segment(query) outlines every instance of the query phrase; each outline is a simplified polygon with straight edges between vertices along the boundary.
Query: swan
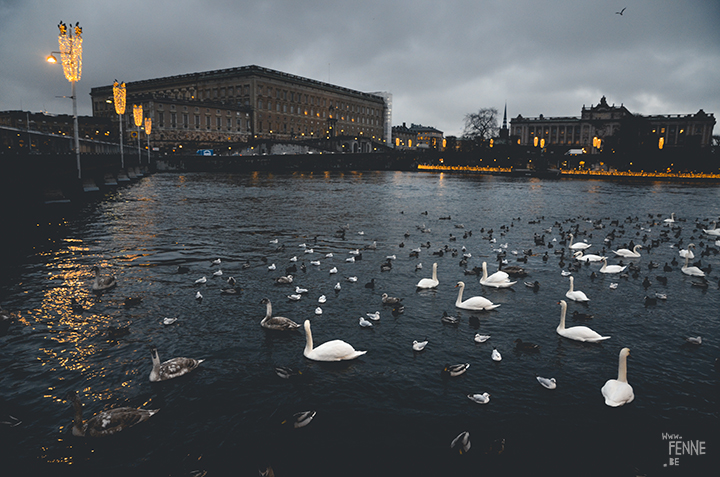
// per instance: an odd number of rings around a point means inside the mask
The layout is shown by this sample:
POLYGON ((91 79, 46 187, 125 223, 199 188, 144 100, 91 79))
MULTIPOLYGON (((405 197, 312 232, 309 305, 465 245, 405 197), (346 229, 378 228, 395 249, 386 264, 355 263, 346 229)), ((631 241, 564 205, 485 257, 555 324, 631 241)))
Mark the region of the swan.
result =
POLYGON ((506 272, 499 270, 488 277, 487 270, 487 265, 484 261, 482 267, 483 274, 480 280, 480 284, 486 286, 497 288, 506 288, 511 286, 517 282, 515 281, 510 282, 509 276, 506 272))
POLYGON ((79 437, 102 437, 109 436, 147 420, 160 410, 150 410, 126 407, 109 409, 101 412, 95 415, 86 421, 83 421, 82 412, 82 404, 77 396, 77 392, 73 391, 66 396, 72 403, 75 413, 72 431, 73 435, 79 437))
MULTIPOLYGON (((706 273, 697 267, 693 266, 688 266, 689 262, 689 253, 685 258, 685 263, 681 270, 685 275, 693 276, 704 277, 706 273)), ((688 244, 688 252, 691 247, 694 247, 694 244, 688 244)))
POLYGON ((602 394, 605 399, 605 404, 612 407, 617 407, 632 402, 634 398, 634 394, 632 386, 627 383, 627 357, 630 353, 630 348, 623 348, 620 352, 619 356, 618 379, 609 379, 601 389, 602 394))
POLYGON ((561 306, 561 310, 560 323, 556 330, 558 334, 564 337, 578 341, 585 342, 599 342, 610 338, 610 336, 602 336, 588 327, 584 326, 576 326, 568 328, 565 328, 565 320, 567 308, 567 304, 563 299, 559 303, 561 306))
POLYGON ((711 236, 716 236, 714 237, 720 236, 720 229, 716 228, 716 222, 712 220, 712 228, 708 229, 703 229, 703 232, 711 236))
POLYGON ((259 304, 266 304, 266 315, 260 323, 263 328, 280 331, 290 330, 294 330, 300 327, 299 324, 287 318, 278 316, 272 317, 272 308, 271 301, 267 298, 263 298, 259 304))
POLYGON ((161 364, 157 350, 154 346, 151 350, 151 355, 153 366, 149 378, 151 382, 163 381, 182 376, 192 371, 200 365, 204 360, 202 359, 198 360, 191 358, 179 357, 168 360, 161 364))
POLYGON ((456 287, 459 287, 459 291, 455 306, 458 308, 472 310, 491 310, 500 306, 500 304, 494 304, 489 300, 480 296, 474 296, 462 302, 462 297, 465 286, 464 282, 461 281, 457 283, 456 287))
POLYGON ((663 220, 664 223, 669 225, 675 223, 674 216, 674 212, 672 212, 670 218, 667 218, 663 220))
POLYGON ((490 398, 491 395, 489 393, 485 392, 485 393, 468 394, 467 397, 474 402, 480 404, 485 404, 489 402, 490 398))
POLYGON ((689 244, 687 249, 680 249, 678 253, 681 258, 686 258, 693 259, 695 258, 694 253, 689 249, 695 245, 693 244, 689 244))
POLYGON ((594 254, 584 254, 583 251, 578 251, 573 254, 575 259, 584 262, 599 262, 606 258, 602 256, 594 254))
POLYGON ((566 297, 574 301, 579 302, 587 302, 591 300, 586 296, 584 292, 577 290, 576 292, 574 289, 574 277, 570 275, 570 288, 566 293, 566 297))
POLYGON ((616 256, 620 256, 626 258, 640 258, 641 256, 637 249, 642 248, 642 244, 638 244, 634 246, 633 250, 625 249, 625 248, 617 250, 612 252, 616 254, 616 256))
POLYGON ((92 269, 95 275, 94 281, 92 285, 92 291, 104 291, 112 288, 117 285, 116 279, 113 275, 109 275, 104 277, 100 275, 100 268, 95 265, 92 269))
POLYGON ((435 288, 440 284, 437 278, 437 263, 433 264, 432 278, 426 278, 422 279, 417 283, 416 288, 426 289, 435 288))
POLYGON ((392 305, 399 304, 402 300, 402 298, 392 297, 387 295, 389 294, 383 292, 382 297, 382 303, 385 305, 392 305))
POLYGON ((569 234, 570 240, 569 239, 570 246, 569 244, 569 249, 574 250, 584 250, 590 247, 592 245, 584 242, 578 242, 573 244, 574 237, 573 234, 569 234))
POLYGON ((365 354, 368 351, 357 351, 349 344, 341 340, 334 340, 326 342, 315 348, 313 346, 310 321, 305 319, 304 325, 306 336, 306 345, 303 353, 306 358, 317 361, 334 361, 351 360, 365 354))
POLYGON ((607 264, 607 260, 605 257, 603 260, 603 265, 599 271, 602 273, 609 274, 621 273, 623 271, 627 268, 627 266, 613 265, 609 265, 607 264))

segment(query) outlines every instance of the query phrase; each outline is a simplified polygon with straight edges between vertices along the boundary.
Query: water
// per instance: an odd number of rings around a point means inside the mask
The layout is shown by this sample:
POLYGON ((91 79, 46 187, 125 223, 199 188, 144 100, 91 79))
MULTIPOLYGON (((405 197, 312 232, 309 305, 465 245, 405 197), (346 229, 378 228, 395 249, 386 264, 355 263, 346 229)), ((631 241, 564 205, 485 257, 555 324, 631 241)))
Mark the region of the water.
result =
POLYGON ((506 475, 703 475, 718 462, 718 418, 719 374, 712 365, 719 354, 718 256, 702 257, 702 266, 712 265, 708 289, 694 288, 678 266, 665 273, 662 266, 678 255, 672 244, 695 242, 697 254, 714 243, 694 227, 720 217, 719 186, 663 183, 631 184, 595 181, 514 179, 488 176, 381 172, 274 175, 155 174, 74 212, 38 219, 37 230, 6 250, 0 288, 0 302, 16 319, 0 342, 0 418, 9 423, 9 414, 23 421, 18 426, 0 425, 0 451, 5 467, 63 475, 199 475, 253 475, 269 464, 277 475, 506 475), (561 240, 573 224, 597 254, 612 228, 618 237, 605 251, 643 242, 639 277, 592 276, 596 263, 573 273, 576 287, 592 299, 587 306, 569 302, 567 325, 585 324, 612 338, 601 344, 582 344, 559 337, 555 331, 568 283, 554 253, 564 245, 537 246, 532 237, 557 223, 544 241, 561 240), (151 420, 109 439, 84 439, 71 436, 72 412, 65 394, 76 389, 84 403, 85 418, 109 407, 129 406, 161 410, 151 420), (339 338, 368 353, 351 363, 316 363, 303 358, 304 332, 271 333, 258 326, 265 312, 263 297, 271 299, 275 314, 312 323, 315 344, 339 338), (508 290, 487 289, 462 271, 487 262, 492 272, 502 243, 510 265, 522 265, 531 273, 508 290), (151 345, 158 348, 161 360, 182 356, 206 359, 190 376, 161 383, 149 383, 151 345), (599 390, 607 379, 617 377, 618 352, 629 346, 628 375, 636 400, 620 408, 607 408, 599 390), (705 441, 705 455, 684 455, 671 467, 664 433, 680 435, 683 441, 705 441), (481 295, 502 306, 493 311, 472 313, 454 308, 459 279, 466 283, 465 297, 481 295), (118 277, 119 286, 98 296, 90 291, 93 264, 118 277), (651 247, 669 228, 656 224, 672 212, 682 220, 678 235, 651 247), (293 285, 274 284, 295 255, 308 271, 296 271, 293 285), (309 426, 297 430, 281 422, 306 409, 318 412, 309 426), (383 292, 404 298, 405 313, 395 318, 379 299, 383 292), (450 450, 452 439, 468 429, 473 447, 465 456, 450 450), (433 262, 438 262, 438 290, 416 292, 415 283, 430 276, 433 262), (440 373, 445 364, 471 363, 467 374, 449 379, 440 373), (466 267, 452 254, 432 255, 446 245, 472 253, 466 267), (541 345, 538 353, 517 352, 513 346, 517 337, 541 345), (235 276, 242 291, 238 296, 220 295, 228 276, 235 276), (358 318, 378 310, 382 317, 371 330, 359 327, 358 318), (275 376, 274 366, 289 366, 303 373, 287 381, 275 376), (459 326, 446 326, 439 320, 444 310, 461 318, 459 326), (643 296, 665 293, 668 300, 646 308, 643 296), (576 310, 595 315, 589 323, 574 322, 568 316, 576 310), (534 377, 556 377, 557 390, 545 390, 534 377), (490 392, 489 404, 474 404, 466 394, 490 392), (310 291, 297 303, 288 299, 296 284, 310 291), (512 251, 533 250, 526 264, 517 263, 512 251), (108 328, 129 325, 130 333, 113 339, 108 328), (390 272, 380 272, 380 264, 391 254, 397 255, 390 272), (88 310, 80 315, 69 308, 73 296, 88 310), (412 340, 430 340, 422 353, 412 351, 412 340), (685 345, 684 337, 702 335, 702 346, 685 345), (328 296, 321 316, 314 314, 320 294, 328 296), (362 260, 346 263, 353 249, 361 249, 362 260), (167 315, 180 317, 171 327, 158 323, 167 315), (428 242, 418 258, 409 257, 410 250, 428 242), (489 358, 494 346, 503 354, 499 364, 489 358), (478 332, 492 337, 480 345, 472 339, 478 332), (124 307, 126 297, 141 297, 137 306, 124 307), (537 293, 522 284, 527 280, 541 283, 537 293), (595 229, 588 220, 601 220, 605 228, 595 229), (641 283, 647 275, 653 284, 646 290, 641 283), (193 284, 201 276, 209 277, 206 285, 193 284), (668 277, 667 286, 655 280, 660 274, 668 277), (189 274, 176 273, 180 265, 189 267, 189 274), (492 450, 504 438, 504 452, 492 450), (316 252, 304 255, 301 242, 316 252), (375 240, 378 250, 362 250, 375 240), (375 277, 375 290, 363 285, 375 277), (347 224, 345 239, 336 235, 347 224), (652 259, 660 268, 648 271, 652 259), (224 276, 211 278, 219 267, 224 276))

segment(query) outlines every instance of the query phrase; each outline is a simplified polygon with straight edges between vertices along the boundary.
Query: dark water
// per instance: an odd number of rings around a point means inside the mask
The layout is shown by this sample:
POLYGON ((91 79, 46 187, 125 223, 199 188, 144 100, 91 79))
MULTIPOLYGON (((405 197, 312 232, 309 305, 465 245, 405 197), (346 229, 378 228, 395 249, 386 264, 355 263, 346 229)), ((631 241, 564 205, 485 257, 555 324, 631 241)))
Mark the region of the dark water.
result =
POLYGON ((385 172, 272 175, 155 174, 61 218, 38 218, 38 231, 7 254, 0 289, 0 304, 16 318, 0 342, 0 419, 10 423, 10 414, 23 422, 17 426, 0 425, 0 452, 6 469, 63 475, 198 475, 256 475, 259 468, 271 465, 278 476, 321 475, 713 475, 719 459, 718 404, 720 375, 713 365, 719 355, 720 258, 698 255, 708 248, 719 248, 694 226, 720 217, 720 187, 660 183, 634 184, 571 180, 549 181, 461 175, 385 172), (570 301, 567 314, 577 310, 595 315, 587 325, 612 338, 601 344, 583 344, 559 337, 555 331, 568 284, 553 248, 535 245, 532 237, 557 223, 544 240, 564 240, 564 231, 575 225, 597 254, 611 229, 617 237, 605 251, 627 246, 630 240, 644 244, 638 278, 600 275, 591 280, 596 263, 574 272, 576 286, 592 299, 587 307, 570 301), (109 407, 130 406, 161 410, 151 420, 110 439, 84 439, 71 436, 72 412, 65 395, 75 389, 85 404, 85 418, 109 407), (276 314, 312 322, 315 344, 339 338, 368 353, 351 363, 312 363, 303 356, 304 332, 270 333, 259 326, 268 296, 276 314), (524 266, 531 274, 506 290, 487 289, 462 271, 486 262, 494 272, 498 248, 506 251, 509 264, 524 266), (207 360, 189 376, 161 383, 149 383, 150 346, 157 346, 162 360, 183 355, 207 360), (600 390, 606 380, 617 377, 618 352, 629 346, 628 375, 636 400, 618 409, 605 406, 600 390), (668 273, 661 266, 677 257, 679 241, 698 244, 696 260, 711 266, 708 289, 695 288, 677 265, 668 273), (481 295, 502 306, 493 311, 472 313, 454 308, 459 279, 466 283, 465 297, 481 295), (683 442, 704 442, 705 454, 679 456, 670 467, 669 445, 662 433, 680 435, 683 442), (93 264, 116 276, 120 285, 100 296, 90 292, 93 264), (275 285, 294 255, 308 266, 291 285, 275 285), (281 422, 305 409, 318 412, 309 426, 297 430, 281 422), (381 303, 382 292, 404 298, 405 313, 395 317, 381 303), (416 292, 416 281, 430 276, 433 262, 438 262, 438 290, 416 292), (467 429, 473 446, 465 456, 450 450, 451 440, 467 429), (682 220, 655 249, 650 244, 670 228, 657 223, 673 212, 682 220), (445 364, 471 363, 466 375, 447 379, 440 373, 445 364), (446 245, 472 253, 467 266, 460 266, 460 256, 432 254, 446 245), (234 276, 242 290, 238 296, 220 295, 227 276, 234 276), (541 345, 538 353, 517 352, 513 346, 517 337, 541 345), (359 327, 358 317, 380 310, 381 318, 371 330, 359 327), (375 242, 378 250, 362 252, 362 260, 347 264, 349 252, 375 242), (280 364, 303 372, 286 381, 273 372, 280 364), (489 404, 475 405, 466 394, 490 392, 489 404), (534 377, 556 377, 557 390, 545 390, 534 377), (645 307, 643 296, 665 293, 668 300, 645 307), (297 303, 288 299, 296 284, 310 291, 297 303), (443 310, 461 317, 459 326, 440 322, 443 310), (107 329, 127 325, 130 333, 113 339, 107 329), (412 352, 412 340, 430 340, 423 353, 412 352), (215 258, 222 258, 223 278, 212 278, 215 258), (78 315, 69 308, 73 296, 88 310, 78 315), (380 264, 395 253, 392 271, 380 272, 380 264), (328 296, 321 316, 314 314, 320 294, 328 296), (684 337, 701 335, 701 346, 686 345, 684 337), (410 250, 430 241, 417 258, 410 258, 410 250), (494 346, 504 355, 498 364, 489 357, 494 346), (142 297, 137 306, 124 307, 126 297, 142 297), (180 316, 171 327, 158 323, 167 316, 180 316), (528 248, 533 252, 526 264, 515 262, 528 248), (472 339, 478 332, 492 337, 480 345, 472 339), (522 284, 527 280, 541 283, 537 293, 522 284), (316 253, 304 254, 300 244, 307 243, 316 253), (377 284, 374 290, 363 287, 373 277, 377 284), (178 265, 188 266, 190 273, 177 274, 178 265), (653 284, 646 290, 641 283, 647 275, 653 284), (193 284, 201 276, 209 277, 205 285, 193 284), (347 224, 345 239, 335 236, 347 224), (493 450, 504 439, 504 452, 493 450), (661 268, 648 270, 651 259, 661 268), (667 286, 654 278, 667 276, 667 286))

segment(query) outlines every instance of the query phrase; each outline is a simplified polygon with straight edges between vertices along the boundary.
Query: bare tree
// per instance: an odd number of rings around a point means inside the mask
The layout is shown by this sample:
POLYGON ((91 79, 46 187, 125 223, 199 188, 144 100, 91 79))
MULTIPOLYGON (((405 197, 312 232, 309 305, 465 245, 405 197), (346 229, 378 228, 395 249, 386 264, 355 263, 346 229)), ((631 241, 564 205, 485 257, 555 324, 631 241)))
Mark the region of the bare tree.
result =
POLYGON ((472 142, 477 146, 481 146, 487 141, 496 135, 498 130, 498 110, 494 108, 482 108, 476 113, 470 113, 465 116, 465 127, 462 136, 464 140, 472 142))

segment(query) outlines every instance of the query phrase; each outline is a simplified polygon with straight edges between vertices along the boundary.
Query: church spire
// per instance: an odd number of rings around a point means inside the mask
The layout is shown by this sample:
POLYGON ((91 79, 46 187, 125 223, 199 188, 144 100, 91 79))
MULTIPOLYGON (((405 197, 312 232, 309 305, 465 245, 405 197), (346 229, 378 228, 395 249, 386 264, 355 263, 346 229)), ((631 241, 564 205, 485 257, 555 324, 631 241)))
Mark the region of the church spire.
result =
POLYGON ((507 129, 507 103, 505 103, 503 121, 502 128, 505 129, 507 129))

